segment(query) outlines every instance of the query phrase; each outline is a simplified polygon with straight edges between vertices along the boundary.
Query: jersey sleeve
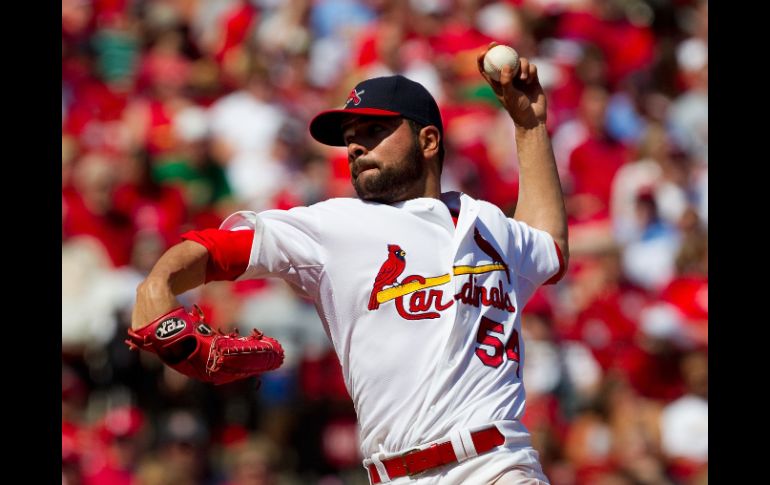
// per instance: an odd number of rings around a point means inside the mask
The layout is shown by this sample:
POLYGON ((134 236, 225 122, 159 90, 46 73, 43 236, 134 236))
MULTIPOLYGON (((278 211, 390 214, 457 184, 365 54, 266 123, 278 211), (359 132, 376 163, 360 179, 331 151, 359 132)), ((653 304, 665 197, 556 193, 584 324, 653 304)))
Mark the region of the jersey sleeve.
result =
POLYGON ((551 235, 546 232, 532 227, 523 222, 508 218, 513 235, 514 253, 519 277, 525 279, 532 287, 536 288, 543 284, 553 284, 560 280, 566 270, 563 257, 560 250, 551 235))
POLYGON ((255 231, 246 269, 237 279, 241 280, 268 277, 280 277, 307 294, 317 287, 319 276, 324 264, 324 249, 320 240, 319 219, 312 209, 307 207, 300 207, 287 210, 271 210, 258 213, 247 211, 235 212, 221 224, 220 229, 232 231, 245 230, 255 231))

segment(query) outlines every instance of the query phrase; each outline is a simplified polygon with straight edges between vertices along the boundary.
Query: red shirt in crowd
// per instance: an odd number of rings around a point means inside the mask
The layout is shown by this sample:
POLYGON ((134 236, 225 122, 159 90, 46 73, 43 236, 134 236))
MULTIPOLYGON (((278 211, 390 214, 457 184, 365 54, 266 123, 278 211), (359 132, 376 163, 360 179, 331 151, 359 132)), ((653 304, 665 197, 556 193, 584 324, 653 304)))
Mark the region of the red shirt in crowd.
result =
POLYGON ((101 242, 115 267, 127 265, 130 261, 135 229, 130 219, 124 214, 118 211, 111 210, 104 214, 98 214, 92 211, 87 207, 79 193, 74 188, 63 188, 62 193, 62 199, 64 214, 62 231, 65 238, 74 236, 85 235, 91 236, 101 242))
POLYGON ((221 63, 233 48, 238 47, 246 41, 248 36, 258 19, 258 12, 251 2, 245 1, 240 1, 242 2, 224 15, 221 24, 222 35, 219 41, 220 45, 215 54, 215 59, 221 63))
POLYGON ((627 148, 621 144, 606 138, 591 137, 575 149, 570 156, 569 171, 572 176, 573 184, 572 195, 591 195, 596 197, 602 205, 591 213, 580 215, 574 222, 583 222, 608 219, 612 184, 615 175, 619 168, 626 163, 628 156, 627 148))
POLYGON ((607 67, 607 78, 611 85, 615 85, 625 77, 633 72, 650 66, 654 59, 656 46, 655 37, 650 27, 632 24, 624 18, 616 20, 603 19, 590 12, 568 11, 560 17, 556 32, 558 38, 571 39, 589 42, 600 48, 606 57, 607 67))
POLYGON ((163 238, 168 248, 179 241, 179 233, 186 219, 187 210, 183 195, 178 188, 170 186, 159 186, 151 191, 145 190, 134 184, 124 184, 116 189, 114 195, 115 208, 130 218, 137 230, 157 231, 163 238))
POLYGON ((63 133, 77 138, 85 148, 119 152, 121 148, 115 144, 121 139, 120 132, 123 114, 128 102, 128 94, 114 91, 101 81, 93 80, 81 80, 73 85, 72 102, 68 109, 67 117, 62 128, 63 133))
POLYGON ((568 328, 564 330, 561 336, 565 339, 580 341, 587 345, 604 371, 615 366, 627 353, 632 352, 636 344, 636 338, 638 326, 636 316, 646 300, 646 296, 640 291, 632 287, 621 287, 614 289, 608 289, 596 297, 593 302, 577 315, 573 324, 568 328))

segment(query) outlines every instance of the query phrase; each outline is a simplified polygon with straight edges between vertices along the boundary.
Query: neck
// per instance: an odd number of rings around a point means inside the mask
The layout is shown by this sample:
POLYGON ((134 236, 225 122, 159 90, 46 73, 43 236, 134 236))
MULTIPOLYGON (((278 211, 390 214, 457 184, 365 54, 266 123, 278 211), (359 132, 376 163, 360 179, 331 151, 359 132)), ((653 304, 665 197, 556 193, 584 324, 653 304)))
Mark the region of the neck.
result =
POLYGON ((423 196, 421 197, 426 197, 431 198, 440 199, 441 193, 440 185, 439 184, 435 184, 428 187, 427 187, 423 196))
POLYGON ((437 166, 434 164, 429 164, 425 172, 425 176, 416 182, 412 189, 405 196, 402 200, 408 200, 416 198, 431 198, 440 199, 441 194, 440 177, 437 166))
POLYGON ((421 197, 426 197, 439 199, 441 195, 441 175, 438 161, 434 159, 427 164, 425 175, 423 191, 424 193, 421 197))

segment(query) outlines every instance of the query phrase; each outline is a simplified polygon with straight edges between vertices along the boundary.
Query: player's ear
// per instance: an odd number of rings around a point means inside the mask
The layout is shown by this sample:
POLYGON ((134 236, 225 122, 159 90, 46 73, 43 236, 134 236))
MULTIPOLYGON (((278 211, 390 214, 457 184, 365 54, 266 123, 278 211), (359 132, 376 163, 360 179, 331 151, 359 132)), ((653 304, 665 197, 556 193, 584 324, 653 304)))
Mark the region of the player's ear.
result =
POLYGON ((438 155, 440 144, 440 138, 441 136, 438 128, 432 125, 429 125, 422 128, 419 135, 419 141, 422 152, 425 159, 430 159, 438 155))

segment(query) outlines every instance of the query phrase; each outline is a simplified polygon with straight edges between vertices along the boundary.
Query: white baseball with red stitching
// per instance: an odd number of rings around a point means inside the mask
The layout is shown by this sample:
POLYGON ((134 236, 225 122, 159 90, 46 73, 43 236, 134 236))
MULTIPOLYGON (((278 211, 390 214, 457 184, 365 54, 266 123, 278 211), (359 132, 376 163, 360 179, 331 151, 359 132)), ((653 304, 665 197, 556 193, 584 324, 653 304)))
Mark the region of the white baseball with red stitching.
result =
POLYGON ((513 67, 513 74, 516 75, 520 67, 519 54, 512 48, 505 45, 497 45, 488 51, 484 58, 484 72, 496 81, 500 81, 501 70, 506 65, 513 67))

